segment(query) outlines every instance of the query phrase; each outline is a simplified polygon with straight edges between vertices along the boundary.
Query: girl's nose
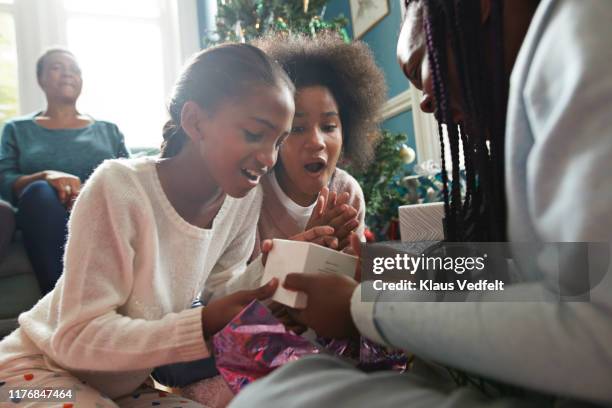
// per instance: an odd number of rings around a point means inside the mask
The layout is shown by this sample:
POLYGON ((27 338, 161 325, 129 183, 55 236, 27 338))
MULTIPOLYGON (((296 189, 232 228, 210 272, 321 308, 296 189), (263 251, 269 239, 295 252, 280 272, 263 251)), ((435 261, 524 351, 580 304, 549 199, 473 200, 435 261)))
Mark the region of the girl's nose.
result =
POLYGON ((320 150, 325 148, 324 136, 318 128, 314 128, 308 135, 306 145, 308 149, 320 150))
POLYGON ((424 93, 420 103, 420 107, 423 112, 426 113, 434 113, 435 109, 433 97, 428 93, 424 93))
POLYGON ((276 147, 268 148, 266 147, 258 152, 256 157, 258 161, 262 166, 268 168, 266 169, 270 169, 275 165, 277 158, 278 153, 276 147))

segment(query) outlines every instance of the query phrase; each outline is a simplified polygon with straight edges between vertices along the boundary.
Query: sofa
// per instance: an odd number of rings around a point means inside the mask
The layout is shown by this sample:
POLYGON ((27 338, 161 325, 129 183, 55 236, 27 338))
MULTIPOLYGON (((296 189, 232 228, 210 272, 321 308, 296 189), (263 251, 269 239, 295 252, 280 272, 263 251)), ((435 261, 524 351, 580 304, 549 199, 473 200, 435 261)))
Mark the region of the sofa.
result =
POLYGON ((17 327, 17 318, 20 313, 29 309, 41 298, 41 294, 37 280, 22 243, 21 238, 18 232, 9 247, 4 258, 0 262, 0 339, 8 334, 17 327))

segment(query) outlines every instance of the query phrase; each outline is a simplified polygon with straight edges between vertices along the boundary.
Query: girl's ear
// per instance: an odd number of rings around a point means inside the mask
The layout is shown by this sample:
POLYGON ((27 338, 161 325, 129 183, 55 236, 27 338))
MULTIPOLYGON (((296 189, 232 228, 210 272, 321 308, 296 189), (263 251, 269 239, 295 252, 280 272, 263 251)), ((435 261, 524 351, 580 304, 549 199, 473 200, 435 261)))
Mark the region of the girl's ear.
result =
POLYGON ((481 23, 484 24, 489 19, 491 11, 491 0, 482 0, 480 1, 481 5, 481 23))
POLYGON ((181 122, 180 124, 186 135, 190 138, 192 142, 197 143, 201 141, 205 134, 204 129, 208 116, 206 112, 194 101, 188 101, 184 103, 181 112, 181 122))

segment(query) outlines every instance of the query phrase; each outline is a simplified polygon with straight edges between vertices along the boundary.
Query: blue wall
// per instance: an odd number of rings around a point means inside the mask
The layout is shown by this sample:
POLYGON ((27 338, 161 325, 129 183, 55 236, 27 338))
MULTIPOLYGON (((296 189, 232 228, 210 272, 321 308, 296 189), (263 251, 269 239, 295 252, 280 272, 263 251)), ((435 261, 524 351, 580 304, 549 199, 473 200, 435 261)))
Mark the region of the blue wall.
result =
MULTIPOLYGON (((403 75, 397 63, 396 56, 396 44, 401 22, 401 9, 399 0, 372 0, 376 1, 388 1, 390 13, 366 33, 361 39, 369 45, 373 52, 377 63, 384 72, 389 90, 388 96, 393 97, 408 89, 408 81, 403 75)), ((396 132, 408 133, 408 145, 416 149, 412 116, 411 111, 406 111, 383 122, 383 128, 396 132)), ((351 37, 353 33, 349 0, 329 0, 324 18, 329 19, 342 14, 349 20, 347 31, 351 37)), ((197 0, 198 6, 198 17, 200 22, 200 36, 204 38, 205 30, 204 23, 206 19, 206 2, 212 0, 197 0)))
MULTIPOLYGON (((377 63, 384 72, 389 90, 389 97, 395 96, 408 89, 408 81, 402 73, 397 63, 396 54, 396 45, 401 23, 401 9, 399 0, 373 0, 377 1, 388 1, 390 12, 376 25, 364 34, 361 40, 367 43, 372 50, 377 63)), ((385 121, 383 127, 392 131, 408 133, 408 139, 409 145, 416 149, 411 111, 407 111, 385 121)), ((329 0, 324 18, 331 19, 336 16, 343 14, 349 21, 347 28, 348 33, 352 37, 351 13, 349 0, 329 0)))

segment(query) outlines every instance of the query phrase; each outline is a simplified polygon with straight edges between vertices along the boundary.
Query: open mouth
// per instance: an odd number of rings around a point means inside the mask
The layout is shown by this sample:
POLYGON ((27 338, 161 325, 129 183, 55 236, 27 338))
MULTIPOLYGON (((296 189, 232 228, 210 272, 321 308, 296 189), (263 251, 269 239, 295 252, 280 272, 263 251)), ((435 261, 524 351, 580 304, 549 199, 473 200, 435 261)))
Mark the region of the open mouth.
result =
POLYGON ((251 181, 256 182, 257 182, 262 174, 261 172, 257 172, 249 169, 244 168, 240 170, 244 176, 251 181))
POLYGON ((322 159, 320 159, 306 164, 305 166, 304 164, 304 169, 309 173, 315 174, 318 173, 324 169, 326 165, 326 162, 322 159))

